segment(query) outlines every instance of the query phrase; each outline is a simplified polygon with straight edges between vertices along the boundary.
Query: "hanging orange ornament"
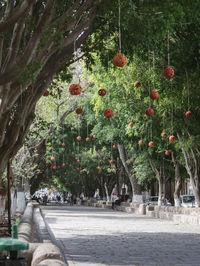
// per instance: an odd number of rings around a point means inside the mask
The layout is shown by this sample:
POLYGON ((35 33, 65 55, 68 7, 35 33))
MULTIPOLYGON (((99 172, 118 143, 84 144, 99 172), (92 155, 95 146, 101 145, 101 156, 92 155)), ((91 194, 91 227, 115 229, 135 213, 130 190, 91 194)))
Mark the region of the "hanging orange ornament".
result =
POLYGON ((100 97, 101 96, 105 96, 106 94, 106 90, 104 89, 99 89, 98 93, 100 97))
POLYGON ((168 67, 164 69, 163 73, 165 77, 171 79, 169 78, 173 78, 175 73, 173 68, 172 67, 168 67))
POLYGON ((44 92, 43 96, 49 96, 49 94, 50 94, 48 90, 44 92))
POLYGON ((78 84, 73 84, 71 85, 70 85, 69 89, 69 93, 72 95, 80 95, 82 90, 81 86, 78 84))
POLYGON ((81 108, 77 108, 76 111, 77 114, 79 115, 83 113, 83 109, 81 108))
POLYGON ((63 146, 61 147, 65 147, 65 143, 60 144, 63 146))
POLYGON ((191 111, 187 111, 185 114, 187 118, 191 118, 192 116, 192 112, 191 111))
POLYGON ((135 162, 135 158, 131 158, 131 162, 134 163, 135 162))
POLYGON ((118 67, 124 67, 127 63, 127 59, 125 55, 121 53, 117 54, 113 57, 113 64, 118 67))
POLYGON ((161 135, 162 138, 166 138, 167 136, 168 135, 164 132, 162 132, 161 135))
POLYGON ((86 139, 86 142, 89 142, 90 140, 90 138, 88 136, 86 139))
POLYGON ((105 110, 104 111, 104 116, 107 118, 112 118, 114 115, 114 111, 112 109, 108 108, 105 110))
POLYGON ((138 88, 142 86, 141 85, 140 81, 136 81, 134 84, 134 87, 138 88))
POLYGON ((138 143, 140 147, 141 146, 144 144, 142 140, 141 139, 138 143))
POLYGON ((81 141, 82 137, 81 139, 81 136, 78 136, 77 139, 79 141, 81 141))
POLYGON ((114 143, 113 148, 114 149, 118 148, 117 147, 114 143))
POLYGON ((174 137, 173 135, 169 137, 169 142, 175 142, 175 135, 174 137))
POLYGON ((148 144, 149 147, 154 147, 154 142, 152 141, 151 140, 148 144))
POLYGON ((93 135, 93 139, 96 139, 97 138, 96 135, 93 135))
POLYGON ((156 90, 152 91, 151 91, 150 95, 149 95, 152 100, 157 100, 159 98, 159 94, 158 91, 154 91, 156 90))
POLYGON ((51 161, 55 161, 55 157, 53 155, 51 158, 51 161))
POLYGON ((145 112, 147 116, 153 116, 154 114, 154 110, 152 108, 148 108, 148 110, 147 108, 145 112))
POLYGON ((111 164, 114 164, 114 160, 112 158, 110 161, 111 164))
POLYGON ((170 156, 171 153, 167 150, 166 149, 165 154, 166 156, 170 156))

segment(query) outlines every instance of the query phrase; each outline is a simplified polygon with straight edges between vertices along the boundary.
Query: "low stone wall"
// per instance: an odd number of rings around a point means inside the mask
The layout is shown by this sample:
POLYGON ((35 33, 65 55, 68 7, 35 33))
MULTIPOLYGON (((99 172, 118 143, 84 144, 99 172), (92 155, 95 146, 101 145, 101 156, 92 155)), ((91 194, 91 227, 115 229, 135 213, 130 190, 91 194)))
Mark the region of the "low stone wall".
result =
POLYGON ((179 223, 184 223, 196 225, 200 225, 200 208, 188 208, 169 206, 147 206, 146 208, 146 212, 147 216, 157 218, 166 219, 179 223))
POLYGON ((34 202, 28 203, 26 208, 21 222, 18 228, 18 239, 29 242, 29 250, 21 252, 21 256, 25 258, 28 266, 61 266, 68 265, 64 261, 61 253, 59 248, 51 242, 51 238, 49 234, 43 219, 41 215, 38 203, 34 202), (31 243, 34 239, 33 233, 35 229, 40 237, 39 238, 40 243, 31 243))

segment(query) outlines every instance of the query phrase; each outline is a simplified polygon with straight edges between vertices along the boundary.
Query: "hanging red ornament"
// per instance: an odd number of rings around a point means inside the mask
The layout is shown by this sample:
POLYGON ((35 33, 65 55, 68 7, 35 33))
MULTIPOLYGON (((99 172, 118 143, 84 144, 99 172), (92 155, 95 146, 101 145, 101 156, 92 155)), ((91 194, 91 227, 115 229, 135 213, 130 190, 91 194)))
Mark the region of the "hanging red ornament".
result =
POLYGON ((166 138, 167 136, 168 135, 164 132, 162 132, 161 135, 162 138, 166 138))
POLYGON ((100 170, 102 168, 98 166, 97 169, 100 170))
POLYGON ((110 161, 111 164, 114 164, 114 160, 112 158, 110 161))
POLYGON ((69 93, 72 95, 80 95, 82 90, 81 86, 78 84, 73 84, 71 85, 70 85, 69 89, 69 93))
POLYGON ((98 174, 101 175, 103 173, 100 171, 98 171, 98 174))
POLYGON ((135 162, 135 158, 131 158, 131 162, 134 163, 135 162))
POLYGON ((97 138, 96 135, 93 135, 93 139, 96 139, 97 138))
POLYGON ((151 91, 150 95, 149 95, 152 100, 157 100, 159 98, 159 94, 158 91, 154 91, 156 90, 152 91, 151 91))
POLYGON ((55 161, 55 157, 53 155, 51 158, 51 161, 55 161))
POLYGON ((138 88, 142 86, 141 85, 140 81, 136 81, 134 84, 134 87, 138 88))
POLYGON ((52 169, 55 170, 58 168, 54 165, 52 165, 52 169))
POLYGON ((81 141, 82 137, 81 139, 81 136, 78 136, 77 139, 79 141, 81 141))
POLYGON ((49 94, 50 94, 48 90, 44 92, 43 96, 49 96, 49 94))
POLYGON ((79 171, 79 168, 77 166, 76 171, 79 171))
POLYGON ((80 163, 80 160, 78 158, 77 163, 80 163))
POLYGON ((60 169, 60 166, 57 166, 57 169, 60 169))
POLYGON ((104 111, 104 116, 107 118, 112 118, 114 115, 114 111, 112 109, 108 108, 105 110, 104 111))
POLYGON ((152 108, 148 108, 148 110, 147 108, 145 112, 147 116, 153 116, 154 114, 154 110, 152 108))
POLYGON ((63 162, 62 167, 65 167, 65 163, 64 164, 63 162))
POLYGON ((100 97, 101 96, 105 96, 106 94, 106 90, 104 89, 99 89, 98 93, 100 97))
POLYGON ((170 156, 171 153, 167 150, 166 149, 165 154, 166 156, 170 156))
POLYGON ((129 124, 130 127, 133 127, 134 124, 131 122, 129 124))
POLYGON ((127 63, 127 59, 125 55, 121 53, 117 54, 113 57, 113 64, 118 67, 124 67, 127 63))
POLYGON ((174 137, 173 135, 169 137, 169 142, 175 142, 175 135, 174 137))
POLYGON ((149 147, 154 147, 154 142, 152 141, 151 140, 148 144, 149 147))
POLYGON ((164 69, 163 73, 166 78, 173 78, 175 73, 173 68, 169 67, 168 67, 164 69))
POLYGON ((141 146, 144 144, 142 140, 141 139, 138 143, 140 147, 141 146))
POLYGON ((63 146, 61 147, 65 147, 65 143, 60 144, 63 146))
POLYGON ((75 110, 78 115, 79 115, 83 113, 83 109, 82 108, 78 108, 75 110))
POLYGON ((113 148, 114 149, 118 148, 117 147, 114 143, 113 148))
POLYGON ((191 118, 192 116, 192 112, 191 111, 187 111, 185 114, 187 118, 191 118))
POLYGON ((90 138, 88 136, 86 139, 86 142, 89 142, 90 140, 90 138))

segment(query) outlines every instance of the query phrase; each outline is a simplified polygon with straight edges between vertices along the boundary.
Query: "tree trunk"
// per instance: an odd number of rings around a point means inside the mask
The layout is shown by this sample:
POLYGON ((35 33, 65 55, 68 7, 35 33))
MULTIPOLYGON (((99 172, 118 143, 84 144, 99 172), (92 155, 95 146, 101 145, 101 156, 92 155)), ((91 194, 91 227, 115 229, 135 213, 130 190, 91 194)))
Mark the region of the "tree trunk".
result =
POLYGON ((0 195, 0 222, 1 224, 4 215, 5 209, 6 197, 4 195, 0 195))
POLYGON ((162 164, 162 162, 160 162, 159 170, 156 168, 151 160, 149 160, 149 162, 153 172, 155 173, 155 176, 158 182, 159 186, 158 201, 158 206, 161 206, 162 205, 163 187, 164 184, 163 179, 162 164))
POLYGON ((198 147, 195 148, 197 149, 190 148, 186 148, 183 141, 181 141, 181 138, 179 134, 177 133, 178 138, 180 142, 182 151, 184 156, 185 162, 185 167, 190 178, 190 182, 192 186, 195 198, 196 203, 196 207, 200 207, 200 175, 199 170, 200 160, 198 152, 198 147))
POLYGON ((174 199, 174 205, 175 207, 179 207, 180 205, 180 193, 182 185, 182 179, 180 173, 180 163, 177 161, 176 160, 173 151, 172 154, 172 159, 175 169, 175 182, 174 199))
POLYGON ((130 166, 126 163, 127 159, 126 158, 126 154, 124 146, 121 144, 117 144, 118 149, 120 157, 121 160, 125 170, 128 176, 132 187, 132 191, 133 195, 132 200, 133 203, 143 203, 142 193, 141 191, 141 187, 138 183, 138 181, 134 175, 131 171, 132 171, 132 167, 130 166))
POLYGON ((110 198, 107 185, 105 181, 104 185, 106 194, 106 201, 110 201, 110 198))

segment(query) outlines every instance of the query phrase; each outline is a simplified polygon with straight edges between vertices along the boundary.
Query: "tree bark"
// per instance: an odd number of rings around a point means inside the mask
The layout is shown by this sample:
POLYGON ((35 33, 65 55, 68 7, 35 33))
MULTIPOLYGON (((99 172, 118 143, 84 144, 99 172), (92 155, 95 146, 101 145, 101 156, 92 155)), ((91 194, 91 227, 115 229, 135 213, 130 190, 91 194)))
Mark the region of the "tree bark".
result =
POLYGON ((172 159, 175 169, 175 182, 174 199, 174 205, 175 207, 179 207, 180 205, 180 193, 182 185, 182 180, 180 172, 180 163, 176 160, 175 159, 174 152, 172 152, 172 159))
POLYGON ((158 206, 161 206, 162 204, 163 186, 164 182, 163 181, 162 164, 162 162, 160 162, 160 164, 159 169, 156 168, 152 161, 153 160, 149 160, 149 162, 153 172, 155 173, 155 176, 158 182, 159 186, 158 204, 158 206))
POLYGON ((125 149, 123 145, 121 144, 117 144, 118 149, 120 157, 121 160, 125 170, 128 176, 132 187, 132 191, 133 195, 132 200, 133 203, 143 203, 141 187, 138 183, 138 181, 132 172, 132 167, 127 164, 126 161, 127 161, 125 149))
POLYGON ((184 156, 185 162, 185 167, 190 178, 190 182, 192 186, 195 198, 196 203, 196 207, 200 207, 200 175, 199 170, 200 162, 200 158, 198 154, 198 147, 192 148, 185 147, 184 143, 181 139, 181 137, 179 133, 177 133, 178 138, 181 145, 181 148, 184 156))

